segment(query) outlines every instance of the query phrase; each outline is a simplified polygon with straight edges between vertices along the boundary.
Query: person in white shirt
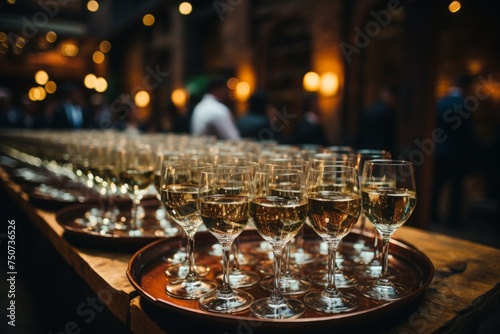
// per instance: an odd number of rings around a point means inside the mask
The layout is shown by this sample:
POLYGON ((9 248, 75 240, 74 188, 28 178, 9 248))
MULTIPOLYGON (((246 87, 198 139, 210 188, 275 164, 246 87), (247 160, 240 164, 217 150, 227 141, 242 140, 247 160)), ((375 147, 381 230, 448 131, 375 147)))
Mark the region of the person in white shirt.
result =
POLYGON ((207 84, 207 91, 200 102, 193 109, 190 126, 192 135, 197 136, 214 136, 218 139, 239 139, 240 135, 230 110, 223 102, 227 95, 227 88, 226 81, 220 78, 214 78, 207 84))

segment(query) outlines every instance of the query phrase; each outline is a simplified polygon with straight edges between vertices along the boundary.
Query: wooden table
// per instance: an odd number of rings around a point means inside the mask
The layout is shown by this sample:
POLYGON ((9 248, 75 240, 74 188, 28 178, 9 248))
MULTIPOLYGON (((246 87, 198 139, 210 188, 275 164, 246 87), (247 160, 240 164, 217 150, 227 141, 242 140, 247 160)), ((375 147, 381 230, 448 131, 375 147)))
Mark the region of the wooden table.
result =
MULTIPOLYGON (((385 319, 385 324, 378 332, 403 333, 420 333, 439 332, 462 333, 473 332, 481 320, 500 308, 500 250, 471 242, 403 225, 396 233, 395 237, 415 245, 429 257, 435 266, 435 275, 433 281, 420 298, 417 305, 403 317, 385 319)), ((54 212, 34 207, 17 185, 9 180, 4 172, 0 172, 2 188, 11 196, 28 215, 41 234, 49 240, 63 257, 106 304, 114 316, 129 327, 132 333, 166 333, 157 322, 157 311, 148 310, 148 306, 141 302, 141 298, 131 285, 126 276, 127 265, 132 253, 114 252, 77 247, 73 245, 63 236, 64 230, 56 221, 54 212)), ((227 329, 228 333, 239 332, 259 332, 256 328, 227 329)), ((165 313, 161 316, 168 321, 176 321, 176 315, 165 313)))

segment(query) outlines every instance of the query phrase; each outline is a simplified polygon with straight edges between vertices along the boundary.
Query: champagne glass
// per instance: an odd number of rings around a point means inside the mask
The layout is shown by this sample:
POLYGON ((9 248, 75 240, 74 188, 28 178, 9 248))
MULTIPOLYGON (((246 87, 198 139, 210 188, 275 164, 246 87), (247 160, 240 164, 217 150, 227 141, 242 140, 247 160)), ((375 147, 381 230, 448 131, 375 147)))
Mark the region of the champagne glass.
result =
POLYGON ((307 217, 308 207, 304 176, 302 172, 297 170, 272 169, 264 173, 258 173, 255 186, 260 190, 251 203, 251 217, 260 235, 272 245, 274 262, 274 288, 270 296, 255 301, 250 308, 251 313, 258 318, 271 319, 291 319, 300 317, 305 311, 305 305, 300 300, 292 298, 285 298, 281 290, 281 272, 282 252, 286 245, 299 231, 303 226, 307 217))
POLYGON ((97 143, 96 144, 92 144, 89 150, 89 170, 93 178, 93 186, 99 195, 98 199, 99 203, 99 208, 96 210, 95 215, 98 220, 98 224, 95 228, 98 233, 107 233, 114 229, 115 215, 110 204, 113 190, 112 183, 113 176, 115 172, 112 164, 114 161, 110 154, 111 151, 109 143, 97 143))
POLYGON ((408 220, 416 205, 416 190, 413 163, 402 160, 377 159, 365 162, 361 178, 363 206, 364 213, 381 236, 383 249, 382 272, 376 280, 366 280, 357 285, 357 290, 366 297, 378 300, 390 301, 399 299, 409 292, 408 288, 394 281, 388 273, 390 240, 394 232, 408 220))
POLYGON ((230 270, 229 263, 232 244, 235 240, 247 226, 250 214, 249 208, 253 195, 253 183, 248 170, 236 170, 229 168, 220 167, 211 172, 203 172, 201 176, 199 205, 201 217, 206 228, 216 237, 222 248, 223 275, 222 284, 219 288, 200 297, 199 304, 202 309, 211 312, 227 314, 242 312, 247 309, 253 301, 253 296, 246 292, 230 286, 229 275, 230 270))
MULTIPOLYGON (((359 236, 353 244, 353 247, 357 254, 355 261, 362 264, 362 269, 365 273, 370 275, 375 273, 379 274, 381 269, 381 262, 379 256, 379 239, 377 233, 374 234, 373 244, 369 245, 365 236, 365 232, 367 228, 366 220, 368 220, 362 211, 359 222, 358 222, 360 230, 359 236)), ((356 150, 355 157, 355 166, 358 171, 358 175, 361 177, 363 165, 365 161, 375 159, 391 159, 391 153, 385 150, 369 149, 356 150)))
MULTIPOLYGON (((230 285, 235 288, 244 288, 256 285, 260 280, 260 275, 256 272, 248 270, 244 270, 240 265, 240 259, 247 263, 251 261, 239 252, 239 235, 234 241, 232 247, 232 261, 229 276, 230 285)), ((243 161, 239 162, 221 163, 220 166, 226 168, 231 168, 237 170, 248 170, 253 181, 255 173, 259 171, 259 167, 258 163, 243 161)), ((222 274, 216 277, 222 281, 222 274)))
MULTIPOLYGON (((284 295, 296 295, 305 293, 310 290, 312 284, 308 281, 303 279, 291 270, 291 242, 286 244, 282 253, 283 259, 283 271, 280 276, 281 292, 284 295)), ((266 165, 266 171, 272 171, 276 169, 287 169, 300 171, 304 177, 308 174, 309 162, 302 159, 279 158, 277 159, 270 159, 266 165)), ((260 286, 269 291, 274 291, 274 278, 261 280, 260 286)), ((307 254, 303 248, 301 252, 299 249, 293 258, 298 259, 301 257, 307 259, 313 258, 313 254, 307 254)), ((302 246, 303 242, 303 227, 298 232, 293 240, 297 243, 297 246, 302 246)), ((295 264, 300 265, 296 259, 295 263, 295 264)))
POLYGON ((354 295, 340 291, 336 286, 335 277, 335 266, 337 249, 341 241, 354 227, 361 213, 361 199, 358 176, 355 168, 346 166, 325 166, 315 169, 311 169, 308 178, 309 218, 313 229, 327 244, 328 249, 327 278, 326 286, 323 291, 313 291, 304 296, 304 303, 309 307, 317 311, 327 313, 339 313, 354 310, 359 306, 359 299, 354 295))
POLYGON ((154 173, 154 156, 151 147, 148 145, 137 144, 122 148, 119 152, 120 159, 119 178, 119 183, 122 190, 128 194, 132 200, 131 217, 129 223, 128 230, 129 236, 143 236, 143 230, 139 225, 139 211, 140 203, 149 186, 153 183, 154 173))
POLYGON ((195 246, 195 235, 199 227, 202 223, 197 203, 199 192, 200 177, 203 171, 211 171, 213 167, 209 164, 199 164, 181 163, 166 166, 163 175, 161 183, 161 199, 168 214, 176 223, 182 227, 188 238, 187 248, 188 256, 188 271, 185 277, 170 282, 166 287, 166 293, 171 296, 183 299, 197 299, 202 295, 214 289, 216 284, 199 278, 195 270, 194 248, 195 246))
MULTIPOLYGON (((160 181, 156 184, 158 195, 163 206, 166 216, 175 221, 175 219, 169 214, 169 210, 165 208, 165 203, 161 198, 163 190, 164 190, 167 184, 162 182, 162 178, 168 166, 179 164, 187 164, 195 166, 204 166, 202 165, 212 166, 201 159, 192 157, 187 155, 185 157, 182 153, 169 151, 157 154, 156 159, 156 167, 155 171, 159 174, 160 181)), ((179 242, 179 248, 173 255, 166 257, 166 261, 170 263, 166 270, 166 274, 169 276, 185 278, 188 275, 190 266, 189 251, 184 245, 190 242, 184 228, 181 228, 182 237, 179 242)), ((203 264, 195 264, 194 269, 197 275, 203 277, 207 275, 210 271, 210 266, 203 264)))

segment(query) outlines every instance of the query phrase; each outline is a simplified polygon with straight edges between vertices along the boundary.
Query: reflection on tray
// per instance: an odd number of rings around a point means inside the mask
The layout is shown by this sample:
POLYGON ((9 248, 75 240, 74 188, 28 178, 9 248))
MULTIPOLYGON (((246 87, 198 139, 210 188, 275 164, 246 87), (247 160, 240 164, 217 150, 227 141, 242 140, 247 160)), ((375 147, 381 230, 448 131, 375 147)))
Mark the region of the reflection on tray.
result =
MULTIPOLYGON (((390 271, 396 276, 398 281, 411 288, 411 292, 403 299, 393 302, 382 302, 371 300, 360 295, 361 305, 357 310, 348 313, 332 314, 324 314, 308 309, 301 318, 275 321, 255 318, 248 311, 239 314, 229 315, 209 313, 200 309, 197 300, 191 301, 172 298, 165 293, 165 286, 172 278, 164 274, 170 264, 164 260, 167 254, 174 253, 178 247, 178 240, 172 239, 155 242, 145 247, 136 253, 130 260, 127 275, 131 283, 138 291, 142 297, 146 307, 151 311, 150 315, 166 332, 178 330, 172 322, 166 320, 171 313, 172 319, 181 320, 177 317, 195 318, 207 326, 225 328, 232 325, 235 329, 242 321, 259 323, 259 332, 271 332, 277 330, 296 333, 331 331, 334 326, 357 326, 364 320, 379 318, 394 314, 419 296, 431 282, 435 270, 427 256, 408 244, 397 240, 391 241, 390 271)), ((240 237, 240 252, 252 256, 257 259, 242 267, 260 273, 262 279, 272 274, 272 267, 265 266, 269 259, 268 252, 263 249, 262 239, 255 230, 245 230, 240 237)), ((214 280, 221 271, 220 255, 215 257, 213 245, 217 243, 215 238, 208 232, 199 232, 196 237, 196 263, 210 266, 211 270, 206 279, 214 280)), ((294 267, 303 279, 308 279, 311 274, 325 269, 325 256, 320 253, 322 240, 313 233, 307 233, 304 246, 309 253, 315 255, 312 259, 294 267)), ((348 261, 353 253, 352 243, 360 235, 353 232, 342 242, 341 255, 348 261)), ((269 296, 270 292, 258 285, 245 289, 256 299, 269 296)), ((352 262, 346 261, 343 270, 355 276, 355 267, 352 262)), ((323 290, 322 286, 313 282, 313 289, 323 290)), ((302 294, 292 298, 303 298, 302 294)), ((358 294, 352 289, 353 293, 358 294)))
POLYGON ((142 201, 139 210, 139 225, 142 231, 141 235, 137 236, 129 234, 127 229, 130 216, 131 202, 124 202, 110 208, 108 207, 101 208, 97 205, 85 204, 72 205, 64 208, 56 212, 56 221, 64 228, 66 232, 83 240, 99 240, 109 242, 126 242, 137 245, 153 241, 162 238, 175 236, 180 233, 179 228, 167 218, 158 201, 154 200, 142 201))

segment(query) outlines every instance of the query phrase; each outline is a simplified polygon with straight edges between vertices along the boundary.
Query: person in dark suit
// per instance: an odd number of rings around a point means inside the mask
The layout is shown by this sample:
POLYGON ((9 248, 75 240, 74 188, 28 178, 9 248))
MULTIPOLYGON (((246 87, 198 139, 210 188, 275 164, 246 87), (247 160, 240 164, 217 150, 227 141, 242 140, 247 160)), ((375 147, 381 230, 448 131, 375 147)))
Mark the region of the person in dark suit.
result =
POLYGON ((92 127, 92 117, 90 109, 88 107, 83 91, 79 86, 67 83, 63 89, 63 99, 60 105, 55 109, 53 117, 53 127, 60 129, 87 129, 92 127))
POLYGON ((22 111, 13 104, 11 91, 8 88, 0 87, 0 128, 18 128, 22 126, 22 111))
POLYGON ((268 131, 263 131, 263 129, 270 129, 269 119, 268 115, 271 107, 264 92, 260 91, 255 91, 249 99, 248 104, 248 111, 243 116, 239 118, 236 124, 242 138, 252 138, 258 140, 270 139, 269 136, 268 131))
POLYGON ((317 94, 313 93, 309 93, 303 96, 303 104, 301 117, 294 131, 292 140, 292 144, 301 145, 311 145, 328 146, 328 141, 321 120, 321 113, 317 94))
POLYGON ((386 150, 390 152, 392 156, 395 156, 396 144, 396 110, 399 99, 399 91, 397 87, 392 85, 386 85, 380 91, 378 100, 366 108, 361 114, 359 119, 358 134, 355 146, 359 149, 369 149, 386 150))
POLYGON ((445 185, 449 184, 450 190, 447 206, 446 223, 452 227, 461 227, 464 223, 461 216, 464 190, 463 190, 465 177, 471 167, 470 163, 473 159, 471 155, 475 146, 475 138, 473 128, 473 115, 466 110, 464 100, 468 94, 472 81, 472 77, 466 74, 459 74, 446 95, 437 102, 436 113, 436 129, 441 129, 445 132, 441 137, 446 139, 436 143, 434 166, 434 178, 431 213, 431 219, 435 222, 440 220, 438 207, 441 202, 442 194, 445 185))

